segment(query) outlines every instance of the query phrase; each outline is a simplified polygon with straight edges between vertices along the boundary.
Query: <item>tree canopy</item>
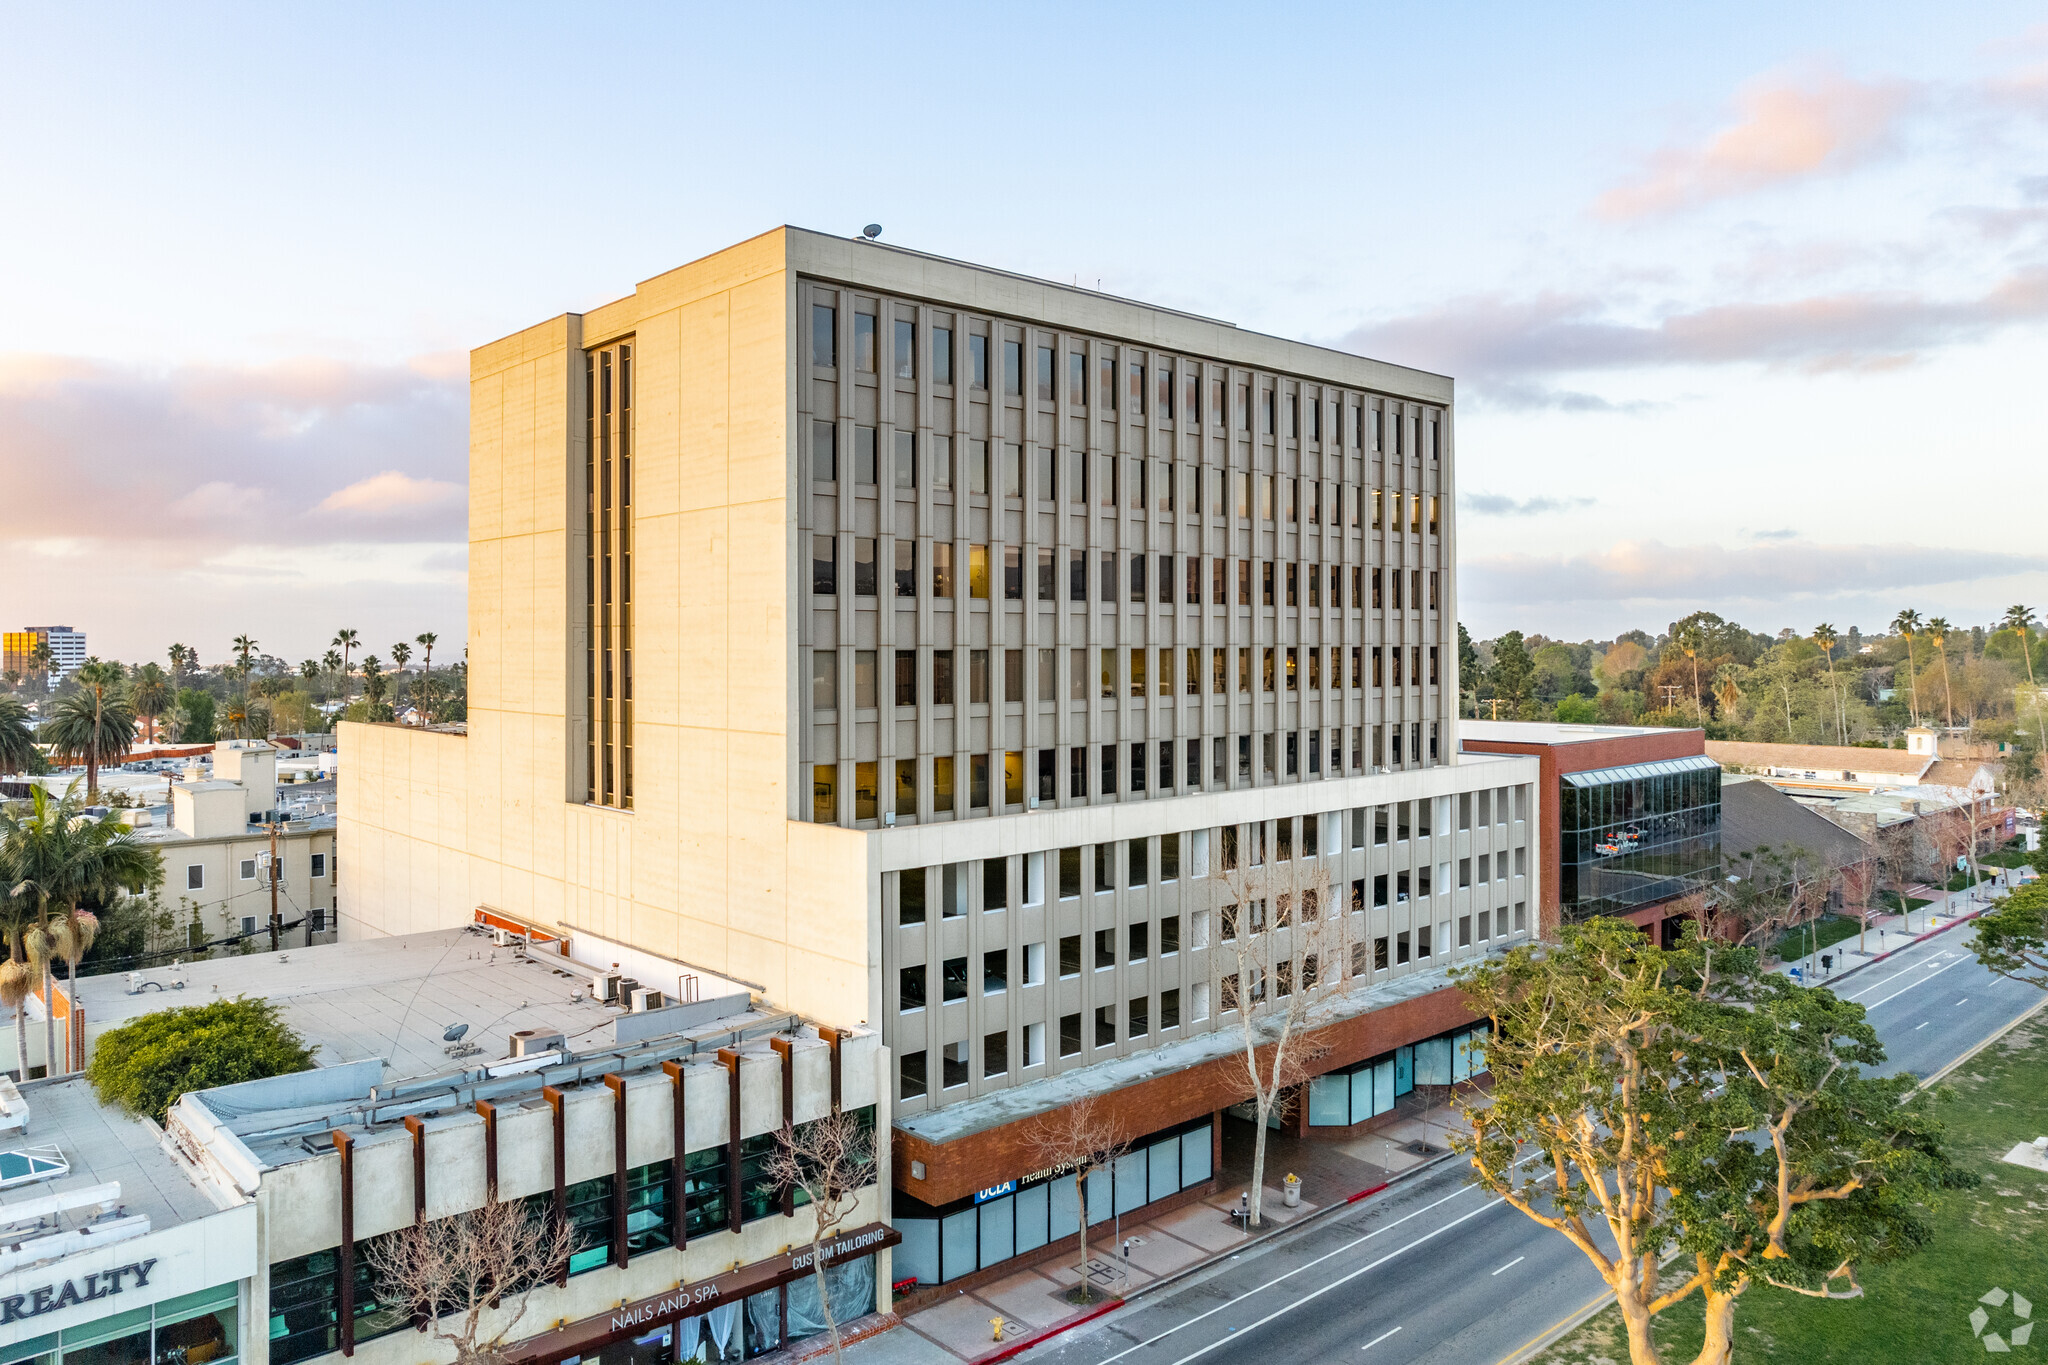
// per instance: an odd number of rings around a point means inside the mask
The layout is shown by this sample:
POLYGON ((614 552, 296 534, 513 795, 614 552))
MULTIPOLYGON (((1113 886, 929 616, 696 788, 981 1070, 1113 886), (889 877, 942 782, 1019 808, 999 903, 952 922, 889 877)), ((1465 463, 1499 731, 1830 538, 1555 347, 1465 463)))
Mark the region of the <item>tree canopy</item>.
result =
POLYGON ((162 1122, 169 1108, 183 1093, 310 1069, 314 1058, 299 1034, 284 1022, 273 1002, 239 997, 150 1013, 101 1035, 87 1074, 101 1100, 162 1122))
POLYGON ((1564 929, 1561 943, 1527 946, 1457 974, 1473 1009, 1495 1024, 1486 1059, 1495 1082, 1487 1102, 1468 1107, 1472 1136, 1455 1140, 1484 1187, 1582 1250, 1618 1296, 1635 1365, 1660 1362, 1650 1328, 1656 1316, 1699 1294, 1706 1322, 1700 1365, 1731 1358, 1736 1300, 1759 1284, 1814 1297, 1856 1297, 1858 1267, 1910 1255, 1927 1241, 1926 1203, 1940 1190, 1972 1183, 1948 1161, 1937 1123, 1912 1077, 1864 1075, 1885 1056, 1861 1006, 1760 970, 1756 951, 1688 938, 1678 949, 1660 950, 1625 922, 1601 919, 1564 929), (1674 1277, 1661 1264, 1668 1252, 1683 1266, 1674 1277))
POLYGON ((1990 970, 2048 991, 2048 882, 2037 880, 2002 897, 1991 909, 1977 917, 1972 948, 1981 963, 1990 970))

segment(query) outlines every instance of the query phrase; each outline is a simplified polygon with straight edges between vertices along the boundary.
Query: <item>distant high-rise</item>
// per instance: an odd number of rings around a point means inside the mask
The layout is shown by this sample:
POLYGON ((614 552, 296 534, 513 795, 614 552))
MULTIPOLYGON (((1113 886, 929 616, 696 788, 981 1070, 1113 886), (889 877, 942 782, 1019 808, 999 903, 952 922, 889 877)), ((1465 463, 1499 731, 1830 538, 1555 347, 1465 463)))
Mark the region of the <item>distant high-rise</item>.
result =
POLYGON ((66 626, 30 627, 0 633, 0 671, 17 672, 25 679, 45 673, 47 687, 54 690, 61 680, 82 665, 86 658, 86 634, 66 626), (37 645, 47 645, 47 662, 38 649, 37 645))

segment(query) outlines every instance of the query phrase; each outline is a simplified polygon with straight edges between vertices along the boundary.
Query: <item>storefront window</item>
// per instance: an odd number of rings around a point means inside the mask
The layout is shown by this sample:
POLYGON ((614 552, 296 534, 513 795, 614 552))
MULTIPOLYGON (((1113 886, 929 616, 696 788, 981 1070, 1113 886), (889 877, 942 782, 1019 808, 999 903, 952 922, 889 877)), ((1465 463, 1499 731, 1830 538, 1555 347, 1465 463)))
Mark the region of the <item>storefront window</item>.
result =
MULTIPOLYGON (((339 1248, 332 1248, 271 1266, 270 1324, 270 1365, 285 1365, 339 1349, 339 1248)), ((367 1257, 368 1241, 359 1241, 355 1250, 355 1340, 360 1343, 392 1332, 409 1324, 409 1312, 399 1305, 381 1303, 379 1288, 367 1257)))
POLYGON ((221 1365, 236 1358, 238 1290, 232 1283, 113 1315, 6 1347, 0 1358, 7 1365, 153 1365, 221 1365))
POLYGON ((1720 767, 1711 757, 1695 756, 1563 775, 1559 788, 1562 834, 1559 892, 1564 920, 1573 922, 1604 914, 1618 914, 1675 896, 1719 877, 1721 835, 1720 767))
POLYGON ((1452 1032, 1364 1061, 1344 1070, 1312 1078, 1309 1084, 1309 1126, 1349 1126, 1391 1111, 1397 1099, 1419 1085, 1448 1085, 1482 1075, 1487 1071, 1485 1048, 1490 1026, 1482 1025, 1452 1032))
POLYGON ((777 1134, 770 1132, 741 1140, 741 1204, 743 1221, 751 1221, 780 1212, 780 1188, 768 1168, 777 1148, 777 1134))
POLYGON ((628 1172, 627 1239, 630 1254, 636 1255, 672 1245, 671 1220, 672 1163, 665 1161, 632 1169, 628 1172))
POLYGON ((688 1153, 685 1158, 686 1236, 693 1238, 717 1232, 729 1226, 729 1209, 727 1203, 727 1145, 721 1144, 715 1147, 688 1153))

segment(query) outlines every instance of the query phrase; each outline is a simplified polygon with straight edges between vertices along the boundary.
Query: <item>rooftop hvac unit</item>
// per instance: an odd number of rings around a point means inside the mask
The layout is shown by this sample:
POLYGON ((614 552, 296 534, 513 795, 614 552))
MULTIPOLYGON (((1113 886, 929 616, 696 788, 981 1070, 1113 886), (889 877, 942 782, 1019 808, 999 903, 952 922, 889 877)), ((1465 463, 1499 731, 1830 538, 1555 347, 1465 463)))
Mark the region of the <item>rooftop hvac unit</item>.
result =
POLYGON ((593 1000, 602 1003, 618 1003, 622 977, 616 972, 593 974, 591 982, 591 995, 593 1000))
POLYGON ((559 1031, 524 1029, 510 1034, 510 1056, 517 1058, 566 1050, 566 1036, 559 1031))
POLYGON ((628 977, 621 977, 618 982, 616 998, 615 1003, 623 1006, 629 1003, 634 993, 640 988, 640 984, 636 979, 628 977))
POLYGON ((631 1011, 635 1013, 661 1009, 667 1002, 662 991, 655 989, 642 988, 631 991, 629 998, 631 1011))

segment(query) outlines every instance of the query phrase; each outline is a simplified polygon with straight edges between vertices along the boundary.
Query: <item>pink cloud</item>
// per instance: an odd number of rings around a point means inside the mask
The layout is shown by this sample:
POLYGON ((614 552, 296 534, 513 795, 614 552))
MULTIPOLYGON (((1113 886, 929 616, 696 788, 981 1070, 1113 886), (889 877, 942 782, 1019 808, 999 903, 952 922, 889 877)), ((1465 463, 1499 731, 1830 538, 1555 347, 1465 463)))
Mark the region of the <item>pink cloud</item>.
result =
POLYGON ((456 483, 428 478, 415 478, 398 471, 385 471, 351 484, 330 494, 319 506, 321 511, 387 513, 416 511, 459 504, 465 496, 465 489, 456 483))
POLYGON ((1737 97, 1739 118, 1700 145, 1667 147, 1652 155, 1642 173, 1602 195, 1594 206, 1601 217, 1620 220, 1651 216, 1813 175, 1838 174, 1893 148, 1899 121, 1913 104, 1918 88, 1902 79, 1862 82, 1829 71, 1801 77, 1770 76, 1749 84, 1737 97))

